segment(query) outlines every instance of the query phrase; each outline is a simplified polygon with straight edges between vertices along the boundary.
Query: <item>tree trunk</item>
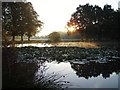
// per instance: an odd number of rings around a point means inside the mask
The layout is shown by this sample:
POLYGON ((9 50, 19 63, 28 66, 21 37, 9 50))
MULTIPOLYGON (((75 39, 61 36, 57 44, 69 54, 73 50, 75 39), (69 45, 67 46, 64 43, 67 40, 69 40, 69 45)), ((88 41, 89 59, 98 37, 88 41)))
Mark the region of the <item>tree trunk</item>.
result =
POLYGON ((15 41, 14 43, 15 39, 15 35, 11 36, 13 37, 12 40, 12 47, 15 47, 15 41))
POLYGON ((30 36, 28 36, 28 41, 30 41, 30 36))
POLYGON ((21 41, 23 41, 23 35, 21 35, 21 41))
POLYGON ((15 36, 13 35, 12 41, 15 41, 15 36))
POLYGON ((2 38, 4 41, 2 44, 6 49, 8 45, 8 40, 6 35, 4 34, 3 33, 3 38, 2 38))

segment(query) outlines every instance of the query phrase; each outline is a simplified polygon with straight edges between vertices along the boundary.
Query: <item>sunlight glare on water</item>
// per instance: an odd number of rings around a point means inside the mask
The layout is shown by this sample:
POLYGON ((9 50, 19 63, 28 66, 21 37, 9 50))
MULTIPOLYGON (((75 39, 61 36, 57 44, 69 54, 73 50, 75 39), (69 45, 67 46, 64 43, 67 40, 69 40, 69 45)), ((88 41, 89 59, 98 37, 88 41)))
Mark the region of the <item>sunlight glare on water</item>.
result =
POLYGON ((99 47, 96 43, 88 42, 60 42, 56 43, 38 43, 24 44, 17 44, 14 46, 19 47, 25 47, 29 46, 40 47, 50 47, 54 46, 63 47, 77 47, 90 48, 99 48, 99 47))
POLYGON ((15 46, 20 47, 26 47, 30 46, 39 47, 51 47, 51 45, 50 44, 42 43, 37 43, 35 44, 19 44, 15 46))

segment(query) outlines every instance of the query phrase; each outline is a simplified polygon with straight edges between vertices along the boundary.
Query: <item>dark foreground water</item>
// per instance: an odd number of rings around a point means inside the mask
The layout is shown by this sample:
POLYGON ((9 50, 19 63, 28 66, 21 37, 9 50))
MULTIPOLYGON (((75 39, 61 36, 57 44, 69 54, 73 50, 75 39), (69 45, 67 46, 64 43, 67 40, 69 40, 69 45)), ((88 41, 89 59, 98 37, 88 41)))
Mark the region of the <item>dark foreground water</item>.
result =
POLYGON ((4 49, 3 47, 3 88, 9 88, 14 87, 19 88, 23 87, 40 88, 48 87, 49 88, 53 88, 57 87, 56 85, 61 86, 59 87, 78 88, 118 88, 118 75, 120 71, 120 53, 118 49, 104 48, 90 48, 70 47, 38 47, 23 47, 21 48, 10 48, 4 49))

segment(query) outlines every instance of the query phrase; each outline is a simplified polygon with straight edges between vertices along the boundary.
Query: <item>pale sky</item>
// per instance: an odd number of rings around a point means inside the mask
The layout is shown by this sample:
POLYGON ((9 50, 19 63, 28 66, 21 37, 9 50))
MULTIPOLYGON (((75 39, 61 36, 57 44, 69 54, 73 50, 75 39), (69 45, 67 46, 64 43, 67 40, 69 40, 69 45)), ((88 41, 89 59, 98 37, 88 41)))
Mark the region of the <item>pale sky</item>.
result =
POLYGON ((44 27, 40 33, 38 34, 41 35, 47 35, 52 32, 55 31, 66 31, 65 26, 68 21, 73 13, 74 11, 75 13, 76 9, 79 5, 79 4, 84 5, 87 3, 94 5, 98 5, 103 8, 103 7, 105 4, 109 4, 112 5, 112 8, 116 9, 114 10, 118 9, 118 4, 119 0, 27 0, 27 1, 32 3, 34 8, 40 17, 39 18, 43 23, 44 21, 44 27))

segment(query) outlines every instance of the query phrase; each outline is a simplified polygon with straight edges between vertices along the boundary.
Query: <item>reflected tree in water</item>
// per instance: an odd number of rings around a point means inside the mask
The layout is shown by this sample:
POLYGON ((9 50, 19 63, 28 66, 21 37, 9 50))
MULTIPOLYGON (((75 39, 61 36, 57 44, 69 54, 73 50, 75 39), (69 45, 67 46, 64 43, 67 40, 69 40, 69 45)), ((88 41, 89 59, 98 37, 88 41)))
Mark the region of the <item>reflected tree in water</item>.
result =
POLYGON ((105 78, 105 79, 110 77, 110 73, 111 75, 114 71, 117 75, 120 71, 120 67, 119 64, 120 66, 120 61, 118 60, 113 60, 115 61, 111 61, 107 63, 100 63, 92 62, 84 64, 79 64, 71 63, 71 67, 74 68, 72 69, 76 71, 76 75, 79 77, 83 77, 87 79, 91 78, 92 77, 96 77, 100 75, 101 73, 102 75, 102 77, 105 78))
POLYGON ((36 57, 35 55, 32 59, 32 54, 29 53, 33 53, 32 52, 31 48, 28 47, 27 49, 29 48, 29 51, 25 52, 22 52, 21 56, 19 57, 20 52, 18 52, 26 49, 20 48, 3 48, 3 53, 2 51, 3 58, 2 56, 3 62, 2 61, 3 66, 2 64, 3 70, 3 74, 2 72, 3 80, 2 78, 3 82, 3 89, 10 88, 53 88, 51 89, 59 88, 59 89, 63 87, 65 87, 63 88, 67 87, 69 84, 70 83, 64 80, 61 79, 65 77, 65 75, 61 75, 58 73, 54 73, 54 72, 50 74, 49 74, 46 73, 46 70, 50 69, 44 65, 44 62, 46 61, 35 59, 36 57), (31 57, 28 57, 26 53, 28 52, 31 57), (22 57, 26 56, 25 57, 25 58, 22 57))

